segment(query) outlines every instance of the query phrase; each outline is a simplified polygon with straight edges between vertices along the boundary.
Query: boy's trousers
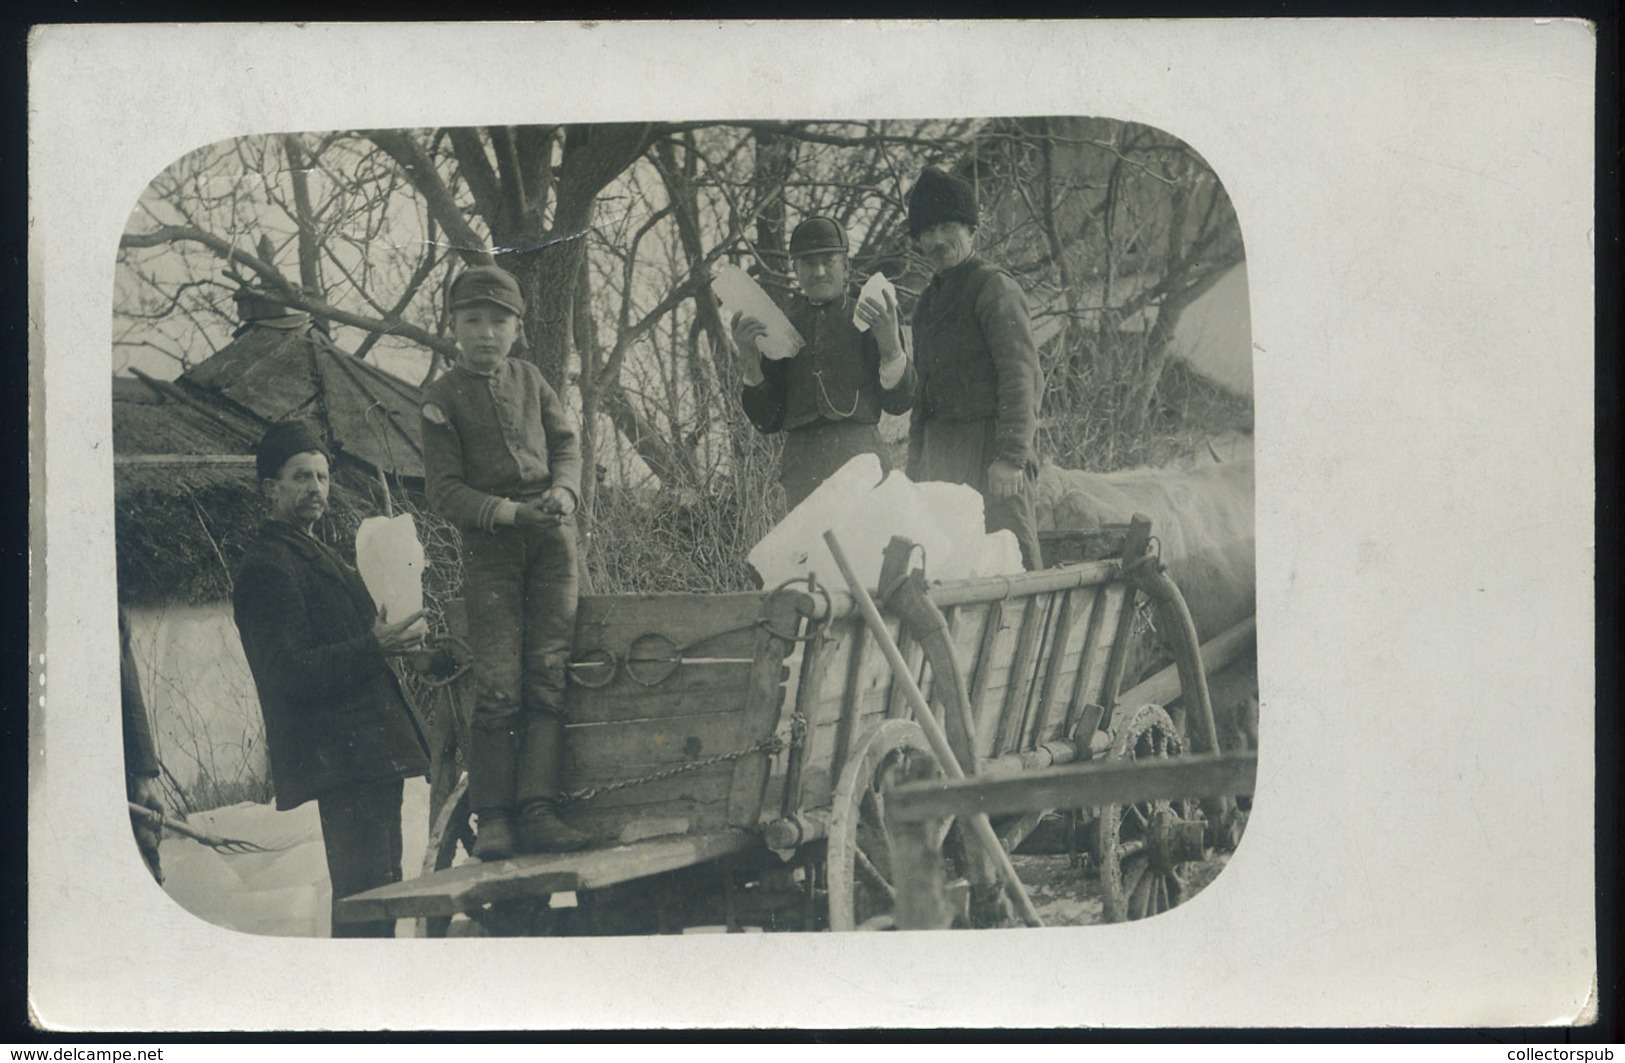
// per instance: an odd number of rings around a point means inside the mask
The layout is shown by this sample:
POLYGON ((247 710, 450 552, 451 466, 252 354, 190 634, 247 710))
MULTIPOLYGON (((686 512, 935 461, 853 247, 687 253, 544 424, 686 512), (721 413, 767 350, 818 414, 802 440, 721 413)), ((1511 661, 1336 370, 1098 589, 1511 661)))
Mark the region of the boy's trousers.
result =
POLYGON ((565 681, 575 622, 577 598, 577 539, 573 516, 553 526, 503 526, 492 532, 463 530, 462 562, 470 647, 474 660, 477 693, 472 727, 478 730, 512 732, 519 730, 523 716, 543 713, 563 716, 565 681))

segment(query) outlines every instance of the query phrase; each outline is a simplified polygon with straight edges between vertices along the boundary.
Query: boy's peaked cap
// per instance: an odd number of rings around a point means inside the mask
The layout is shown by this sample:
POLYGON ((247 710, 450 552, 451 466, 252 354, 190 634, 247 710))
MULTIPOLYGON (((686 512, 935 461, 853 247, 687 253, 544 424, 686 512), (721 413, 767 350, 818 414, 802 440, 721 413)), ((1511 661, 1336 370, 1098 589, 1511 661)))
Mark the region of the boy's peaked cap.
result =
POLYGON ((506 270, 495 266, 476 266, 466 269, 452 284, 448 297, 449 309, 453 310, 479 302, 489 302, 509 310, 517 315, 524 315, 525 301, 516 278, 506 270))

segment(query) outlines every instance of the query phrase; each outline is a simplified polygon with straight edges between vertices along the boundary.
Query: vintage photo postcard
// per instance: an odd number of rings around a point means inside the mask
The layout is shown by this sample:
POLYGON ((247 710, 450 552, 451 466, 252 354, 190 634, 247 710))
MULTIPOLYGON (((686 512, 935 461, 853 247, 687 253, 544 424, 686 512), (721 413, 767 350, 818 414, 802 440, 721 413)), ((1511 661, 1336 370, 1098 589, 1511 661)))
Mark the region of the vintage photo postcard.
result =
POLYGON ((30 997, 33 1021, 57 1029, 1321 1025, 1584 1023, 1594 1007, 1591 383, 1593 35, 1578 21, 47 26, 31 42, 31 382, 36 700, 30 707, 30 997), (94 988, 136 957, 155 992, 138 999, 94 988))

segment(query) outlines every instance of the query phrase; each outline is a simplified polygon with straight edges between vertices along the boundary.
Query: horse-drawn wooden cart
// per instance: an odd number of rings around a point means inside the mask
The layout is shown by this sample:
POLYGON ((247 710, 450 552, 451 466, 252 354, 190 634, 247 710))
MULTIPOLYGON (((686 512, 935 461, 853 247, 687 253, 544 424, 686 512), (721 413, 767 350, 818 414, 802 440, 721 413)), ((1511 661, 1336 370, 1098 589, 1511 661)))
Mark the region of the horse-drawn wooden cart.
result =
MULTIPOLYGON (((850 591, 813 580, 751 594, 584 596, 580 605, 568 698, 568 818, 596 839, 587 851, 451 866, 457 846, 471 843, 466 800, 454 793, 437 818, 423 876, 347 898, 338 906, 341 919, 423 918, 430 934, 445 933, 450 917, 465 913, 494 933, 612 933, 669 931, 699 925, 838 930, 887 927, 895 896, 884 807, 888 788, 944 771, 908 694, 909 678, 926 694, 964 772, 983 776, 1103 758, 1123 760, 1217 750, 1214 723, 1194 628, 1178 591, 1148 549, 1149 524, 1140 519, 1116 534, 1114 556, 1018 575, 926 584, 900 540, 889 551, 878 594, 883 621, 908 671, 893 668, 850 591), (1144 605, 1171 645, 1183 689, 1183 726, 1158 705, 1118 704, 1132 634, 1144 605), (574 892, 575 907, 552 907, 549 898, 574 892)), ((1148 916, 1180 902, 1183 862, 1205 858, 1223 805, 1167 802, 1097 810, 1082 816, 1110 920, 1148 916)), ((991 855, 960 825, 945 829, 942 850, 956 888, 957 926, 1010 923, 1010 900, 991 855)), ((1005 851, 1013 849, 1040 820, 1032 814, 993 821, 1005 851)))

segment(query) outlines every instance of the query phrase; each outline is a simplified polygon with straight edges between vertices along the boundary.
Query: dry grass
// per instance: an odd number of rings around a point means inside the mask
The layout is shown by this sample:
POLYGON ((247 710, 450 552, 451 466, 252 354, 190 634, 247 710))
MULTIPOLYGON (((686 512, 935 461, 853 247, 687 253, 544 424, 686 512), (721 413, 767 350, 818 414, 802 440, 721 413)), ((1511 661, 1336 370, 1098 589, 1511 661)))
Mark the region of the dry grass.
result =
POLYGON ((1135 348, 1136 340, 1128 338, 1112 357, 1046 358, 1046 394, 1041 416, 1038 448, 1043 459, 1065 468, 1094 472, 1108 472, 1131 467, 1163 465, 1196 452, 1210 440, 1252 431, 1253 412, 1250 398, 1234 394, 1189 368, 1183 361, 1171 359, 1164 366, 1153 391, 1142 423, 1134 398, 1145 353, 1135 348))

